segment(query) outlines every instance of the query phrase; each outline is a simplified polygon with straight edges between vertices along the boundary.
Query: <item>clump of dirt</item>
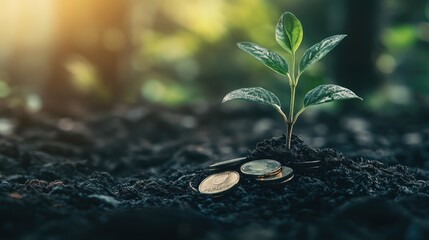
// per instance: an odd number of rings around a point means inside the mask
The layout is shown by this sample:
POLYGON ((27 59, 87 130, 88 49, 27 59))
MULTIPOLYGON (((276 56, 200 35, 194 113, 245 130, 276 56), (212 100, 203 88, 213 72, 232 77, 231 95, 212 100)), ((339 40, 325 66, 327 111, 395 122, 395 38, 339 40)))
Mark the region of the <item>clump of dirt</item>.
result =
POLYGON ((343 155, 334 150, 335 149, 325 148, 319 149, 313 148, 306 144, 300 139, 296 136, 292 135, 291 149, 286 149, 286 138, 283 134, 282 137, 267 139, 257 144, 255 150, 253 150, 248 158, 253 160, 254 159, 260 159, 265 158, 274 159, 279 161, 285 165, 307 161, 315 161, 320 160, 323 164, 332 165, 346 158, 343 155))

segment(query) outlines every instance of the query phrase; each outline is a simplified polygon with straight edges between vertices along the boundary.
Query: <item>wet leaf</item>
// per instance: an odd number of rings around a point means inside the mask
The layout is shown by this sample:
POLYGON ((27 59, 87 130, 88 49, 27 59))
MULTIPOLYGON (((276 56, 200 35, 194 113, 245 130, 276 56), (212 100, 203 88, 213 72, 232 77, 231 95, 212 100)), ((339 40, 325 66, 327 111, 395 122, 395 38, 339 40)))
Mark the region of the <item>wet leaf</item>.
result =
POLYGON ((352 99, 358 99, 362 100, 362 99, 349 89, 336 85, 332 84, 328 84, 326 85, 321 85, 311 90, 305 95, 304 100, 304 106, 307 107, 312 105, 316 105, 324 103, 326 103, 334 101, 352 99))
POLYGON ((247 42, 242 42, 237 44, 239 48, 248 53, 254 57, 266 66, 278 73, 284 75, 286 75, 288 71, 288 66, 286 61, 278 54, 273 51, 269 50, 258 45, 253 43, 247 42))
POLYGON ((299 70, 300 73, 304 72, 310 65, 318 61, 334 48, 346 35, 335 35, 330 37, 329 37, 314 45, 310 48, 306 50, 301 60, 299 70))
POLYGON ((243 88, 235 90, 229 93, 223 98, 222 103, 226 102, 231 100, 238 99, 254 102, 261 103, 261 104, 270 105, 276 108, 280 108, 281 104, 277 96, 271 92, 260 87, 256 87, 254 88, 243 88))
POLYGON ((303 29, 301 24, 299 20, 295 16, 295 15, 289 12, 285 12, 280 18, 278 23, 277 23, 275 36, 278 43, 286 50, 291 53, 295 53, 299 47, 302 41, 303 35, 303 29))

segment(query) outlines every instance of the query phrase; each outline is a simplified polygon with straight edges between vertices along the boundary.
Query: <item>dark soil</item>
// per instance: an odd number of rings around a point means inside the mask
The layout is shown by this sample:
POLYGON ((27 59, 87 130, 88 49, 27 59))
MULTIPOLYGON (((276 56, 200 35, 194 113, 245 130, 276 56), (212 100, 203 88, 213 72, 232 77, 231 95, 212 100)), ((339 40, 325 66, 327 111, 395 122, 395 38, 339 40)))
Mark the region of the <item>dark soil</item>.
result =
POLYGON ((393 121, 366 113, 345 116, 339 119, 327 114, 315 113, 305 116, 297 126, 291 150, 286 150, 281 121, 267 108, 245 108, 189 107, 178 110, 160 109, 150 106, 140 107, 118 107, 111 111, 72 118, 58 118, 42 114, 31 114, 4 111, 0 120, 0 131, 4 133, 0 139, 0 239, 267 239, 429 239, 429 127, 426 123, 427 116, 412 116, 393 121), (228 194, 216 198, 200 195, 191 189, 208 173, 205 169, 210 163, 243 156, 249 159, 268 158, 279 160, 285 165, 305 160, 323 160, 323 168, 310 171, 296 171, 293 180, 282 188, 264 188, 243 178, 238 187, 228 194))

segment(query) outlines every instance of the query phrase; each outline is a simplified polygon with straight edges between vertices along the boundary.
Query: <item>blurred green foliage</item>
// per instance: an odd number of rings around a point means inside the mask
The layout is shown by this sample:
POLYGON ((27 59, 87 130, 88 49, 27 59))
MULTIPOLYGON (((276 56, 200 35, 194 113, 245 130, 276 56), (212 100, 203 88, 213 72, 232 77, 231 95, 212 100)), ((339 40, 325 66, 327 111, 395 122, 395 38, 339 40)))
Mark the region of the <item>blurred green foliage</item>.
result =
MULTIPOLYGON (((273 91, 283 101, 289 98, 289 91, 281 76, 273 73, 237 48, 236 43, 244 40, 258 43, 277 52, 282 52, 273 37, 275 25, 280 14, 286 11, 294 12, 302 22, 305 38, 302 49, 310 47, 319 40, 336 33, 349 34, 344 41, 350 45, 339 46, 331 56, 316 64, 303 76, 297 91, 298 99, 310 89, 324 83, 335 83, 352 88, 350 81, 360 81, 355 78, 334 74, 340 70, 334 62, 341 62, 365 74, 375 68, 377 76, 368 75, 369 79, 362 80, 362 85, 369 85, 356 93, 363 96, 366 104, 360 104, 375 110, 394 114, 398 111, 418 111, 429 106, 429 0, 423 0, 374 0, 378 4, 366 5, 369 0, 354 2, 343 0, 310 0, 306 1, 290 0, 173 0, 110 0, 121 7, 99 0, 88 2, 80 0, 70 5, 53 0, 30 3, 18 0, 0 8, 0 32, 5 34, 0 39, 0 98, 15 97, 29 95, 49 94, 63 85, 56 85, 49 91, 45 91, 45 85, 64 81, 64 91, 59 94, 74 92, 68 97, 108 103, 147 101, 174 106, 191 103, 210 102, 219 102, 224 94, 235 88, 260 86, 273 91), (75 34, 69 46, 55 44, 54 27, 57 22, 68 24, 66 30, 75 34), (348 49, 359 51, 365 48, 370 49, 371 60, 365 64, 348 55, 348 49), (354 15, 361 19, 370 18, 369 22, 373 23, 375 34, 366 36, 358 33, 365 32, 368 26, 356 24, 354 15), (69 21, 58 21, 61 15, 55 17, 57 6, 70 10, 69 21), (372 10, 377 16, 367 15, 370 10, 356 14, 352 11, 357 3, 372 10), (59 52, 62 66, 44 60, 59 52), (67 78, 49 73, 60 66, 67 72, 67 78), (115 56, 115 64, 119 67, 114 71, 108 71, 112 64, 103 61, 115 56), (123 25, 112 22, 123 18, 115 18, 111 16, 125 16, 123 25), (46 13, 44 18, 37 17, 40 10, 46 13), (79 52, 74 52, 73 44, 77 45, 79 52), (113 5, 105 11, 102 6, 113 5), (346 28, 353 25, 355 29, 346 28), (53 80, 45 81, 53 76, 53 80)), ((304 52, 298 52, 296 56, 301 57, 304 52)), ((357 72, 349 72, 352 77, 357 72)))
MULTIPOLYGON (((274 35, 273 28, 280 13, 287 10, 295 10, 302 20, 306 39, 303 45, 309 47, 319 39, 339 30, 348 33, 348 29, 343 29, 341 21, 348 21, 341 12, 335 16, 329 16, 341 10, 344 1, 311 1, 307 2, 291 1, 271 1, 254 0, 250 1, 217 1, 214 7, 204 1, 180 1, 171 5, 155 4, 158 14, 152 14, 151 25, 142 31, 141 55, 135 57, 146 59, 144 73, 152 84, 142 84, 143 88, 153 87, 153 81, 164 89, 177 89, 181 93, 180 103, 194 102, 195 99, 217 101, 223 93, 240 86, 260 86, 273 90, 283 100, 287 99, 289 93, 279 76, 273 74, 255 61, 237 49, 235 43, 247 39, 275 50, 279 48, 270 36, 274 35), (312 4, 326 12, 320 14, 311 14, 314 10, 304 10, 312 4), (206 12, 207 8, 211 9, 210 15, 206 12), (183 88, 177 88, 178 81, 183 88), (183 7, 184 11, 174 11, 183 7), (153 73, 157 78, 150 77, 153 73), (191 11, 189 5, 193 6, 191 11)), ((414 14, 417 8, 411 5, 427 5, 426 1, 410 3, 403 1, 399 3, 386 0, 381 6, 380 16, 375 19, 374 25, 378 25, 378 39, 374 39, 377 47, 373 53, 373 64, 381 78, 385 80, 381 86, 367 93, 362 93, 368 100, 367 106, 375 110, 384 109, 388 114, 401 106, 426 104, 427 100, 429 82, 425 78, 429 77, 427 67, 428 59, 421 59, 429 53, 424 46, 429 40, 429 25, 424 11, 420 11, 418 19, 414 14), (421 56, 413 59, 413 65, 403 60, 418 49, 421 56), (410 70, 419 67, 417 73, 410 70), (414 92, 422 93, 416 98, 414 92)), ((318 63, 303 77, 302 84, 298 89, 299 95, 318 85, 327 82, 337 82, 330 73, 335 71, 328 58, 328 63, 318 63)), ((170 94, 163 90, 163 97, 156 91, 141 91, 156 94, 157 102, 173 103, 168 98, 168 94, 174 95, 174 90, 170 94)), ((351 56, 349 64, 354 64, 351 56)), ((350 34, 349 38, 357 37, 350 34)), ((151 99, 150 94, 145 96, 151 99)))

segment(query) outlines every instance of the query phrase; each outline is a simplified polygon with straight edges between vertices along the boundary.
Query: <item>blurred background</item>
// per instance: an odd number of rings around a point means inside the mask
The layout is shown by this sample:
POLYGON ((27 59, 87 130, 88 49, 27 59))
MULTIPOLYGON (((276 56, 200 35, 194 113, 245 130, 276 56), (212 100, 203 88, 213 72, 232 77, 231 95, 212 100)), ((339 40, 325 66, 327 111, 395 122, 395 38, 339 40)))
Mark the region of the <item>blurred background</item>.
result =
POLYGON ((311 68, 303 77, 298 88, 297 102, 301 104, 303 95, 314 86, 325 83, 335 83, 349 88, 365 99, 364 103, 348 103, 346 109, 340 104, 328 104, 322 111, 350 110, 350 105, 382 114, 395 115, 429 110, 429 0, 362 0, 358 1, 336 0, 274 0, 270 1, 258 0, 88 0, 61 1, 55 0, 0 0, 0 104, 5 107, 25 109, 29 111, 47 111, 54 114, 65 115, 96 109, 105 109, 117 104, 130 104, 153 103, 175 107, 187 104, 218 104, 227 92, 242 87, 261 86, 274 92, 285 102, 289 97, 288 83, 281 76, 273 72, 236 47, 238 41, 251 41, 286 55, 274 39, 274 29, 280 15, 286 11, 291 11, 301 20, 304 30, 304 38, 299 56, 309 47, 326 37, 343 32, 349 36, 321 61, 311 68))

